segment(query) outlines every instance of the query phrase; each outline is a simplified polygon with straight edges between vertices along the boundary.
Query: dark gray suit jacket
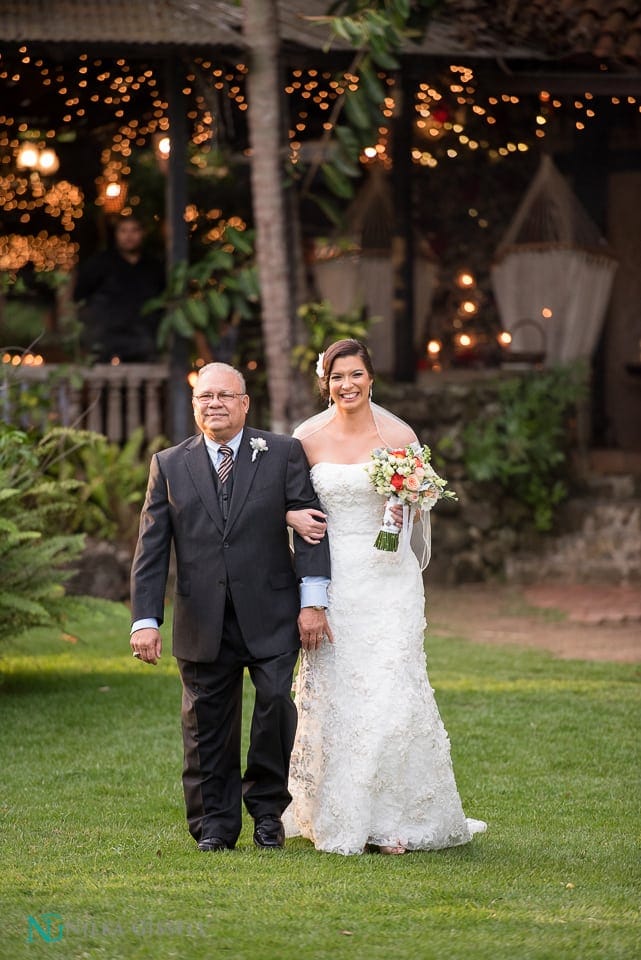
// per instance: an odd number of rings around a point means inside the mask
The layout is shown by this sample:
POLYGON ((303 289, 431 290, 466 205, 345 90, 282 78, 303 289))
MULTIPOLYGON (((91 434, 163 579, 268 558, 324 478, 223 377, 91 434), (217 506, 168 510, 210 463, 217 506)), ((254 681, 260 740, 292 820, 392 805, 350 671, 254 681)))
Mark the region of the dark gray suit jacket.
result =
POLYGON ((245 427, 234 469, 233 486, 227 523, 223 522, 211 465, 202 433, 153 456, 131 576, 132 621, 153 616, 162 624, 171 545, 175 547, 177 574, 173 628, 173 654, 183 660, 214 661, 220 646, 227 590, 232 599, 245 643, 254 657, 270 657, 299 647, 297 618, 300 607, 298 582, 303 576, 330 576, 328 539, 311 546, 295 534, 293 558, 285 521, 286 510, 320 506, 309 480, 309 467, 299 440, 245 427), (252 461, 250 438, 263 437, 269 447, 252 461))

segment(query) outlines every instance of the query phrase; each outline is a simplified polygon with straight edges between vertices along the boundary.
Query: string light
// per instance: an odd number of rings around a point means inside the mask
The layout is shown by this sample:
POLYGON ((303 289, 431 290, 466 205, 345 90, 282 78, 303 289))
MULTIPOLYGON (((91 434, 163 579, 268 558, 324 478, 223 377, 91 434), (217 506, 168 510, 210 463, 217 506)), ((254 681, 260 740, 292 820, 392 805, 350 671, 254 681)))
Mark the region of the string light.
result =
MULTIPOLYGON (((141 62, 132 67, 126 59, 90 58, 85 52, 61 65, 33 56, 27 44, 19 48, 15 63, 3 63, 0 69, 0 78, 27 86, 35 82, 55 90, 66 109, 57 125, 39 144, 41 171, 50 176, 56 173, 55 140, 74 124, 90 116, 97 105, 110 116, 113 133, 102 160, 103 174, 96 203, 118 184, 124 193, 134 151, 154 146, 161 155, 170 149, 168 108, 154 67, 141 62)), ((506 88, 498 94, 483 95, 472 65, 452 63, 439 81, 426 79, 417 84, 413 106, 415 141, 411 147, 411 162, 429 170, 443 163, 456 162, 468 152, 484 152, 492 163, 508 161, 529 151, 533 142, 542 140, 559 110, 572 115, 577 131, 598 120, 598 100, 589 89, 565 102, 542 88, 534 100, 528 136, 497 144, 497 109, 520 107, 520 117, 525 117, 522 99, 506 88), (487 129, 487 137, 478 133, 487 129)), ((192 165, 201 171, 207 168, 218 131, 218 120, 211 105, 225 98, 240 115, 247 110, 246 85, 248 66, 243 62, 223 66, 203 57, 196 59, 183 81, 183 95, 188 98, 192 165)), ((336 75, 315 68, 291 70, 284 87, 290 102, 291 122, 289 136, 290 161, 299 163, 302 141, 333 130, 332 106, 346 90, 359 90, 360 78, 348 70, 336 75)), ((68 234, 84 209, 84 199, 73 195, 73 185, 59 186, 58 197, 28 176, 33 167, 25 165, 26 177, 17 172, 4 175, 8 167, 13 170, 18 146, 9 132, 20 126, 12 116, 0 117, 0 152, 1 190, 0 208, 27 223, 35 210, 45 208, 68 234)), ((391 166, 388 128, 381 126, 377 139, 362 151, 360 162, 391 166)), ((396 79, 380 70, 377 75, 386 93, 381 106, 383 116, 392 119, 397 106, 396 79)), ((610 97, 610 105, 640 112, 638 97, 610 97)), ((470 211, 480 228, 488 227, 488 219, 470 211)), ((240 149, 245 156, 251 156, 250 148, 240 149)), ((130 206, 140 199, 130 197, 130 206)))

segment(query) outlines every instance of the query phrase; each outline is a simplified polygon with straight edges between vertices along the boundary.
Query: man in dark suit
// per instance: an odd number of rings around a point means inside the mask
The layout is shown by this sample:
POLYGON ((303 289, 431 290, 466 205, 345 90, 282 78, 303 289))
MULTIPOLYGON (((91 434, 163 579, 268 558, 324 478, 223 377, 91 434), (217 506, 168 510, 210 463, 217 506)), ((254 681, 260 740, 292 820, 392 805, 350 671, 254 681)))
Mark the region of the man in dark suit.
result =
POLYGON ((294 557, 290 552, 285 516, 288 510, 320 507, 309 479, 309 467, 300 443, 296 439, 245 427, 249 403, 243 376, 230 365, 214 363, 201 368, 193 393, 194 418, 202 433, 153 456, 132 571, 131 591, 133 624, 130 643, 135 657, 154 665, 161 654, 160 625, 172 542, 175 550, 177 574, 173 629, 173 652, 178 661, 183 687, 184 791, 189 829, 203 852, 234 848, 241 828, 241 798, 255 822, 254 841, 258 847, 280 847, 285 844, 281 816, 291 799, 287 786, 290 755, 296 728, 296 710, 291 697, 292 675, 300 647, 315 649, 330 632, 325 613, 330 556, 326 539, 311 545, 294 533, 294 557), (256 691, 246 771, 241 777, 240 743, 243 672, 247 666, 256 691))
POLYGON ((123 362, 152 363, 158 358, 157 331, 161 317, 159 310, 149 313, 144 310, 146 302, 162 293, 165 287, 164 265, 143 251, 144 233, 142 223, 132 216, 118 218, 114 228, 114 242, 112 248, 96 254, 80 266, 74 290, 74 300, 85 304, 81 309, 80 316, 83 326, 81 337, 82 344, 98 363, 110 363, 116 358, 123 362))

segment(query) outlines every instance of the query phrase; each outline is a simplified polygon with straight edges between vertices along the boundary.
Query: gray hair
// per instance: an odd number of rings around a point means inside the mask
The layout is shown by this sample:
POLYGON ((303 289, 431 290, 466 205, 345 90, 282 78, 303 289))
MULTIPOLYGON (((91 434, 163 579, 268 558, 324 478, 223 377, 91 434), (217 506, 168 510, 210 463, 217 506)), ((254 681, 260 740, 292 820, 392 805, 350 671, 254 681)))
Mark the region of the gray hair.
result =
POLYGON ((221 362, 211 362, 201 367, 198 371, 197 380, 199 380, 204 373, 211 371, 219 371, 234 374, 239 382, 242 394, 246 394, 246 383, 243 374, 236 368, 229 364, 221 362))

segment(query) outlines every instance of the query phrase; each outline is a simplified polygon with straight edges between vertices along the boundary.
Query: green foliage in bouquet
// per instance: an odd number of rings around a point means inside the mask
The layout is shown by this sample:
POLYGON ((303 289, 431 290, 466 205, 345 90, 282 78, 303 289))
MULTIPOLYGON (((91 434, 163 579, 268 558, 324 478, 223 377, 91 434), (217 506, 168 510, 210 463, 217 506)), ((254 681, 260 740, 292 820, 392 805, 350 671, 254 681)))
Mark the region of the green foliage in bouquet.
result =
POLYGON ((498 484, 507 496, 523 504, 528 509, 536 530, 543 532, 551 529, 556 508, 568 495, 566 460, 569 446, 569 422, 578 401, 584 396, 586 389, 586 372, 582 365, 558 368, 504 381, 498 384, 495 415, 472 421, 466 428, 464 434, 466 470, 474 481, 498 484))

